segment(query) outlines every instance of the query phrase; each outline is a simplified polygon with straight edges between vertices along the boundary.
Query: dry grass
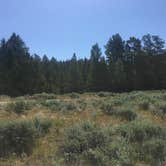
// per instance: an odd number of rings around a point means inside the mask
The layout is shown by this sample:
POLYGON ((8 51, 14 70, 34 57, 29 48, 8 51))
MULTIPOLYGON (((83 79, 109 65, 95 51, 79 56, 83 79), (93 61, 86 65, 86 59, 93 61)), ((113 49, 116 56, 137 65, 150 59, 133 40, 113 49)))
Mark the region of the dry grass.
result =
MULTIPOLYGON (((82 105, 86 104, 85 108, 80 111, 68 111, 70 112, 51 111, 47 108, 42 107, 37 104, 31 109, 22 114, 18 115, 16 113, 12 112, 5 111, 5 105, 8 103, 15 101, 16 100, 8 97, 0 97, 0 121, 4 120, 7 121, 16 120, 31 119, 37 116, 46 117, 52 119, 53 125, 49 132, 46 136, 41 138, 38 140, 36 148, 34 148, 33 153, 29 156, 24 155, 20 157, 12 155, 8 158, 0 160, 0 166, 30 166, 28 165, 35 166, 58 165, 58 164, 63 166, 63 159, 59 158, 56 155, 61 144, 64 138, 64 130, 68 128, 76 123, 83 121, 89 121, 94 122, 100 126, 106 126, 110 124, 113 126, 117 126, 124 123, 130 123, 126 121, 114 116, 110 116, 104 113, 102 109, 101 104, 106 102, 108 103, 115 102, 115 100, 122 100, 123 105, 116 105, 115 108, 124 107, 122 108, 129 107, 138 114, 138 118, 144 120, 149 120, 156 124, 159 124, 166 127, 166 119, 160 116, 154 115, 151 111, 143 110, 139 110, 137 104, 137 100, 134 99, 140 98, 143 93, 146 97, 155 96, 159 96, 157 101, 164 100, 161 95, 165 96, 166 92, 152 91, 153 92, 134 92, 130 94, 118 94, 114 96, 110 95, 111 96, 101 97, 94 93, 79 94, 79 98, 73 98, 68 95, 57 95, 56 100, 60 100, 65 102, 69 102, 75 104, 78 108, 82 103, 82 105), (127 100, 123 100, 124 96, 131 97, 131 98, 127 100), (132 97, 136 97, 133 99, 132 97), (95 104, 91 104, 94 102, 95 104)), ((143 166, 147 165, 141 162, 135 165, 143 166)), ((24 98, 20 100, 29 100, 24 98)), ((143 99, 138 99, 139 100, 143 99)))

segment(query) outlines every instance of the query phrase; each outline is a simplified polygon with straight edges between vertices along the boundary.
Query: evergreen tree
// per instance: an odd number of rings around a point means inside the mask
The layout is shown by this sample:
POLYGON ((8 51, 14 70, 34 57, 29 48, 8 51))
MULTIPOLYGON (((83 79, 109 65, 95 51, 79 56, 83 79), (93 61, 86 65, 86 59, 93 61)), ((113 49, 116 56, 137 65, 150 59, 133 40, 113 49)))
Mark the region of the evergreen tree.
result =
POLYGON ((118 59, 115 63, 111 65, 111 83, 112 89, 113 91, 117 91, 121 92, 122 91, 126 91, 127 82, 127 78, 124 66, 124 62, 120 59, 118 59))
POLYGON ((118 34, 116 34, 112 36, 109 40, 105 46, 106 52, 105 50, 106 57, 107 55, 107 59, 110 65, 111 62, 115 62, 119 59, 123 60, 121 59, 123 59, 124 49, 124 43, 120 35, 118 34))
POLYGON ((2 39, 0 43, 0 94, 6 94, 11 96, 15 96, 45 92, 50 93, 63 93, 74 92, 97 91, 114 91, 119 92, 133 90, 164 89, 166 88, 166 54, 164 50, 165 42, 158 36, 149 34, 142 37, 142 42, 134 37, 130 37, 128 41, 124 41, 119 34, 113 35, 107 43, 105 47, 106 51, 105 50, 107 61, 104 57, 98 44, 92 46, 90 58, 78 59, 77 58, 75 53, 70 60, 62 61, 58 61, 54 58, 49 59, 46 55, 41 58, 38 54, 30 55, 28 48, 20 37, 14 33, 8 40, 2 39))
POLYGON ((134 64, 135 58, 137 56, 141 53, 141 41, 138 39, 134 37, 130 37, 130 39, 126 41, 125 46, 125 56, 126 56, 125 60, 129 61, 130 63, 134 64))
POLYGON ((75 53, 74 53, 72 58, 70 62, 69 69, 69 77, 70 75, 69 82, 69 91, 71 92, 75 91, 76 92, 80 92, 82 89, 83 84, 82 75, 79 68, 77 58, 75 53))
POLYGON ((142 39, 143 43, 143 50, 144 50, 146 54, 151 55, 157 55, 161 53, 163 48, 164 48, 165 43, 164 40, 159 37, 159 36, 147 34, 148 35, 144 35, 142 39))
POLYGON ((98 45, 97 42, 96 44, 92 46, 91 52, 90 63, 90 69, 89 73, 88 78, 89 89, 94 91, 98 91, 99 89, 99 83, 101 78, 100 78, 101 76, 99 74, 100 67, 100 63, 101 55, 102 55, 101 50, 98 45))

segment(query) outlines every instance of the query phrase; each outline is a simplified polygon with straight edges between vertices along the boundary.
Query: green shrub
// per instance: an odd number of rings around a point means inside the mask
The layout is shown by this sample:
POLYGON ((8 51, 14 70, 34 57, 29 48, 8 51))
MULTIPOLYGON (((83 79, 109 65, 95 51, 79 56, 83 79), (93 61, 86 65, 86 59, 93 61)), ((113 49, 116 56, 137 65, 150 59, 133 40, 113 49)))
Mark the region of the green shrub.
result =
POLYGON ((88 102, 89 105, 92 105, 93 108, 94 106, 95 110, 97 108, 101 108, 103 104, 103 100, 101 98, 100 100, 96 99, 93 99, 88 102))
POLYGON ((121 126, 114 130, 114 136, 115 134, 117 139, 119 134, 120 134, 121 140, 126 142, 128 145, 132 147, 129 151, 130 156, 128 157, 134 161, 143 161, 148 164, 152 166, 156 166, 165 165, 166 161, 166 157, 165 159, 166 153, 166 128, 162 126, 151 123, 153 122, 145 121, 134 121, 127 124, 121 126))
POLYGON ((114 106, 110 103, 102 103, 101 108, 104 112, 110 114, 115 111, 114 106))
POLYGON ((154 138, 158 138, 165 139, 166 137, 166 128, 158 125, 156 125, 150 122, 146 121, 134 121, 130 123, 125 125, 122 125, 119 129, 120 134, 125 138, 131 142, 138 142, 142 143, 144 141, 154 138))
POLYGON ((137 114, 129 109, 120 109, 116 111, 115 110, 114 115, 122 118, 123 119, 130 121, 135 120, 137 118, 137 114))
POLYGON ((65 137, 65 140, 62 146, 62 151, 65 158, 69 163, 75 162, 76 165, 79 165, 82 159, 85 163, 89 163, 86 165, 107 166, 111 165, 128 166, 133 166, 132 163, 129 158, 130 156, 130 147, 125 140, 121 140, 117 139, 113 140, 112 135, 109 129, 105 128, 104 129, 96 126, 94 123, 86 122, 84 122, 71 128, 66 131, 65 137))
POLYGON ((102 128, 98 127, 94 124, 89 122, 85 122, 74 126, 67 130, 65 134, 65 138, 64 142, 62 146, 62 151, 64 156, 67 161, 76 165, 80 165, 81 161, 82 161, 88 165, 105 166, 113 165, 126 166, 133 166, 137 163, 143 162, 149 164, 153 166, 164 165, 166 160, 165 161, 166 147, 166 128, 152 123, 148 121, 134 121, 129 123, 121 125, 118 127, 112 128, 111 126, 102 128))
POLYGON ((165 165, 166 163, 166 140, 156 139, 152 139, 152 140, 144 142, 141 151, 142 149, 141 153, 141 157, 146 161, 150 163, 155 166, 158 165, 165 165))
POLYGON ((125 99, 126 98, 120 97, 116 97, 118 98, 114 98, 111 102, 112 105, 115 106, 120 106, 126 102, 125 99))
POLYGON ((63 106, 62 110, 67 111, 78 111, 76 106, 74 106, 76 105, 70 102, 65 102, 67 103, 63 104, 63 106))
POLYGON ((137 118, 137 114, 129 109, 120 109, 116 110, 116 109, 111 106, 113 105, 108 105, 108 104, 104 106, 104 110, 107 114, 116 116, 121 118, 122 119, 130 121, 135 120, 137 118))
POLYGON ((20 100, 22 101, 18 101, 7 104, 6 109, 7 111, 11 111, 16 113, 19 114, 24 112, 24 111, 32 109, 32 108, 34 104, 33 102, 28 102, 24 101, 20 100))
POLYGON ((131 147, 125 142, 122 140, 120 141, 113 141, 108 143, 107 146, 100 148, 90 149, 85 154, 87 158, 87 159, 90 163, 90 165, 103 166, 117 165, 120 166, 134 166, 133 162, 134 161, 130 160, 131 155, 129 154, 131 153, 130 150, 131 147))
POLYGON ((78 155, 90 149, 94 149, 94 148, 106 146, 107 143, 109 138, 107 134, 96 126, 95 124, 89 122, 85 122, 83 123, 75 126, 71 128, 66 131, 65 140, 65 141, 62 148, 63 148, 63 152, 67 158, 68 157, 70 159, 77 158, 78 155))
POLYGON ((22 101, 26 100, 26 97, 24 96, 18 96, 20 97, 15 97, 14 100, 17 101, 22 101))
POLYGON ((35 146, 36 140, 37 138, 46 134, 51 126, 51 121, 47 119, 37 118, 33 119, 35 120, 23 121, 3 122, 0 123, 0 157, 5 157, 10 155, 11 154, 21 155, 23 153, 30 155, 32 151, 34 146, 35 146))
POLYGON ((75 104, 67 101, 57 100, 48 100, 40 102, 41 105, 53 111, 78 111, 78 110, 75 104))
POLYGON ((99 92, 96 94, 100 97, 107 97, 114 96, 114 94, 110 92, 99 92))
POLYGON ((73 93, 75 92, 68 94, 69 97, 73 99, 77 99, 81 97, 80 96, 78 93, 73 93))
POLYGON ((166 114, 166 104, 164 103, 160 103, 158 106, 158 111, 163 114, 166 114))
POLYGON ((82 99, 78 99, 77 101, 78 107, 81 111, 86 109, 87 105, 86 101, 82 99))
POLYGON ((38 94, 36 94, 31 97, 33 99, 39 100, 43 100, 56 99, 57 95, 56 97, 56 94, 40 93, 38 94))
POLYGON ((54 111, 55 110, 60 110, 62 106, 61 101, 57 100, 42 100, 40 103, 41 105, 49 109, 54 111))
POLYGON ((34 127, 32 122, 26 121, 22 121, 20 122, 9 122, 1 123, 0 126, 0 157, 7 156, 10 154, 14 153, 18 155, 22 154, 23 153, 30 154, 35 143, 36 131, 34 127))
POLYGON ((97 149, 90 149, 84 154, 88 161, 91 165, 100 166, 109 166, 111 164, 110 161, 109 157, 106 155, 105 154, 100 148, 95 148, 97 149))
POLYGON ((48 134, 49 129, 52 125, 52 121, 50 119, 38 117, 35 117, 33 121, 34 125, 34 126, 37 131, 38 136, 41 136, 46 134, 47 132, 48 134))

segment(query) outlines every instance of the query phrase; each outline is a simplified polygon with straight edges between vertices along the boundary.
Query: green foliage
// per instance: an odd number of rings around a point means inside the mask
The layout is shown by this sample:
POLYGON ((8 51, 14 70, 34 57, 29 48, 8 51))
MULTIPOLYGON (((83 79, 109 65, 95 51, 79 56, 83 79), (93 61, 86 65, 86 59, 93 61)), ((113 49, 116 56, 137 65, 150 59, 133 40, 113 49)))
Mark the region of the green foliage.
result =
POLYGON ((68 162, 72 162, 74 161, 78 164, 81 160, 85 160, 89 165, 108 166, 113 164, 122 166, 127 165, 132 165, 132 161, 128 160, 129 154, 129 146, 127 146, 126 142, 118 140, 114 142, 112 139, 110 131, 106 129, 102 129, 98 127, 94 124, 89 122, 85 122, 71 128, 66 131, 65 139, 64 143, 62 147, 62 152, 65 158, 68 162))
POLYGON ((47 100, 45 101, 41 101, 40 104, 48 109, 52 110, 53 111, 79 111, 79 110, 74 103, 66 101, 58 100, 47 100))
POLYGON ((99 147, 105 146, 108 141, 108 135, 104 133, 105 132, 97 128, 95 124, 88 122, 84 122, 79 125, 77 125, 67 130, 65 138, 66 138, 65 142, 62 148, 63 148, 63 152, 65 156, 69 157, 73 157, 78 155, 89 149, 93 149, 99 147))
MULTIPOLYGON (((70 60, 62 61, 58 61, 54 58, 49 59, 45 54, 42 59, 38 54, 31 55, 27 47, 24 42, 20 37, 20 36, 13 33, 8 40, 2 40, 0 44, 0 94, 4 94, 12 96, 30 95, 35 94, 32 98, 37 100, 56 99, 56 94, 63 93, 70 93, 75 92, 79 93, 87 91, 93 91, 97 92, 102 91, 108 91, 119 92, 137 90, 166 89, 166 72, 165 67, 166 59, 164 47, 165 42, 159 36, 147 34, 143 36, 142 41, 135 37, 131 37, 127 40, 125 42, 119 34, 112 35, 111 37, 105 46, 105 53, 107 60, 102 53, 99 45, 95 44, 92 46, 90 58, 77 59, 75 52, 70 60), (47 95, 52 92, 54 94, 47 95)), ((24 96, 25 99, 27 96, 24 96)))
POLYGON ((127 61, 128 61, 133 64, 134 64, 135 60, 135 57, 139 55, 141 51, 141 43, 140 39, 138 39, 134 37, 130 37, 129 40, 126 41, 125 46, 125 50, 127 61))
POLYGON ((110 115, 114 115, 123 119, 130 121, 135 120, 137 118, 137 114, 129 109, 117 109, 119 110, 115 110, 111 112, 110 111, 110 115))
POLYGON ((50 127, 51 127, 51 121, 48 119, 36 118, 33 120, 20 121, 4 122, 0 122, 0 157, 3 157, 8 156, 14 153, 17 155, 20 155, 24 153, 29 155, 30 153, 31 155, 34 145, 35 147, 36 139, 41 136, 42 136, 48 132, 50 127))
POLYGON ((140 121, 136 120, 126 124, 123 124, 117 127, 112 128, 112 126, 104 127, 102 128, 98 127, 93 123, 87 122, 81 123, 70 128, 66 131, 65 135, 65 139, 63 144, 61 148, 63 155, 68 162, 78 165, 85 162, 87 165, 106 166, 112 165, 127 166, 134 166, 138 161, 138 163, 142 162, 148 164, 151 166, 158 166, 166 164, 166 128, 152 123, 148 121, 140 121))
POLYGON ((124 45, 123 40, 119 34, 116 34, 112 36, 107 43, 105 47, 106 49, 105 53, 109 62, 110 63, 115 62, 119 59, 122 59, 123 54, 124 50, 124 45))
POLYGON ((41 93, 39 94, 34 94, 32 97, 32 99, 41 100, 56 99, 56 95, 55 94, 41 93))
POLYGON ((134 121, 130 123, 122 126, 119 129, 120 134, 126 139, 130 141, 131 142, 138 142, 143 143, 141 142, 146 141, 153 138, 158 138, 165 139, 166 137, 166 128, 164 127, 158 126, 150 122, 144 121, 134 121))
POLYGON ((102 109, 106 112, 108 112, 108 113, 112 111, 110 110, 112 110, 116 107, 122 106, 125 102, 126 101, 127 102, 125 98, 122 97, 124 96, 120 97, 119 96, 117 97, 109 98, 105 100, 104 100, 99 104, 101 104, 100 107, 102 109))
POLYGON ((6 109, 7 111, 11 111, 16 113, 19 114, 23 113, 27 110, 29 110, 33 108, 34 103, 32 102, 19 100, 18 101, 12 102, 8 104, 7 103, 6 109))
POLYGON ((100 49, 98 44, 96 42, 96 44, 92 46, 90 59, 89 62, 90 63, 87 79, 87 88, 91 90, 92 91, 98 91, 103 90, 107 87, 107 83, 103 81, 107 79, 108 75, 107 65, 106 64, 105 57, 102 57, 102 54, 101 49, 100 49))
POLYGON ((107 146, 101 148, 89 149, 90 150, 86 152, 85 155, 87 158, 87 159, 91 165, 104 166, 116 165, 123 166, 134 166, 134 164, 132 160, 130 160, 130 146, 126 145, 128 144, 122 140, 120 141, 113 141, 108 143, 107 146))
POLYGON ((152 139, 152 140, 144 142, 142 148, 142 150, 140 156, 146 161, 150 161, 150 162, 152 166, 165 165, 166 163, 166 140, 160 139, 152 139))
POLYGON ((10 154, 15 153, 18 155, 22 154, 23 153, 30 154, 35 143, 35 139, 36 135, 35 133, 36 131, 34 127, 32 122, 28 121, 22 121, 20 122, 10 122, 0 123, 0 157, 6 156, 10 154))
POLYGON ((136 119, 137 118, 137 114, 129 109, 125 109, 117 108, 117 109, 110 104, 104 104, 104 106, 103 104, 101 108, 105 111, 103 112, 105 112, 110 115, 113 115, 121 118, 125 120, 131 121, 136 119))
POLYGON ((50 119, 38 117, 35 117, 33 121, 34 126, 37 131, 37 135, 40 136, 42 136, 48 133, 49 131, 49 129, 52 125, 52 121, 50 119))
POLYGON ((58 100, 42 100, 40 103, 41 105, 51 110, 60 110, 61 106, 61 102, 58 100))
POLYGON ((104 103, 101 105, 101 109, 105 112, 109 114, 112 114, 110 113, 115 111, 114 105, 111 103, 104 103))
POLYGON ((160 105, 159 106, 159 111, 164 114, 166 114, 166 104, 165 103, 160 105))
POLYGON ((78 93, 71 93, 67 95, 69 96, 69 97, 73 99, 78 99, 80 97, 78 93))
POLYGON ((78 99, 77 102, 77 106, 78 104, 77 108, 80 110, 85 110, 87 106, 87 102, 86 101, 82 99, 78 99))
POLYGON ((128 102, 130 102, 130 98, 128 96, 128 98, 122 95, 123 96, 118 96, 117 94, 117 96, 112 98, 108 98, 108 101, 107 99, 102 103, 100 108, 106 113, 110 115, 113 115, 121 118, 122 119, 130 121, 135 120, 137 118, 137 114, 129 108, 131 107, 128 102), (127 103, 128 106, 125 106, 124 108, 124 103, 127 103))
POLYGON ((100 97, 109 97, 115 95, 113 93, 109 92, 99 92, 96 94, 100 97))
POLYGON ((126 87, 127 83, 127 73, 125 72, 125 68, 124 64, 125 65, 121 59, 122 58, 118 58, 110 67, 112 77, 111 84, 115 89, 117 92, 122 91, 124 91, 122 90, 126 87), (117 90, 116 88, 117 86, 117 90))
POLYGON ((164 44, 165 44, 164 40, 162 40, 159 36, 147 34, 148 35, 144 35, 142 39, 144 46, 143 48, 146 53, 152 55, 154 55, 159 52, 164 48, 164 44))

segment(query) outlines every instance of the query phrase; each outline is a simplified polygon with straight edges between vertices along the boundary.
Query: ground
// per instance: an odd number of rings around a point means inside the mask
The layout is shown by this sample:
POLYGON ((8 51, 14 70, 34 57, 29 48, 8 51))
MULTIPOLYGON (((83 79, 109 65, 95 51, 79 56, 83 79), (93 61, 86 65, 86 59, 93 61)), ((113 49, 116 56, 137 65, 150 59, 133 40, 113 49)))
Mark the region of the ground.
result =
MULTIPOLYGON (((32 153, 28 155, 24 154, 19 155, 11 154, 9 156, 0 158, 0 166, 44 166, 48 165, 52 166, 63 165, 69 165, 71 164, 65 162, 65 158, 61 149, 65 141, 65 132, 70 128, 85 121, 94 123, 101 128, 106 128, 110 125, 112 129, 120 126, 127 125, 135 121, 143 122, 145 121, 152 122, 154 125, 163 127, 165 133, 166 121, 166 91, 162 91, 148 91, 142 92, 142 91, 126 93, 112 93, 108 92, 88 93, 79 94, 75 93, 60 95, 48 94, 44 93, 31 96, 25 96, 14 98, 3 96, 0 97, 0 122, 5 122, 31 120, 36 117, 44 118, 48 119, 52 122, 52 126, 49 128, 49 132, 43 136, 37 139, 32 153), (20 102, 24 103, 19 107, 15 106, 20 102), (25 103, 29 107, 24 107, 25 103)), ((147 159, 136 159, 131 165, 145 166, 154 165, 147 159)), ((165 158, 160 166, 165 166, 165 158)), ((71 165, 78 165, 77 161, 72 163, 71 165)), ((88 162, 83 162, 82 165, 88 165, 88 162)))

